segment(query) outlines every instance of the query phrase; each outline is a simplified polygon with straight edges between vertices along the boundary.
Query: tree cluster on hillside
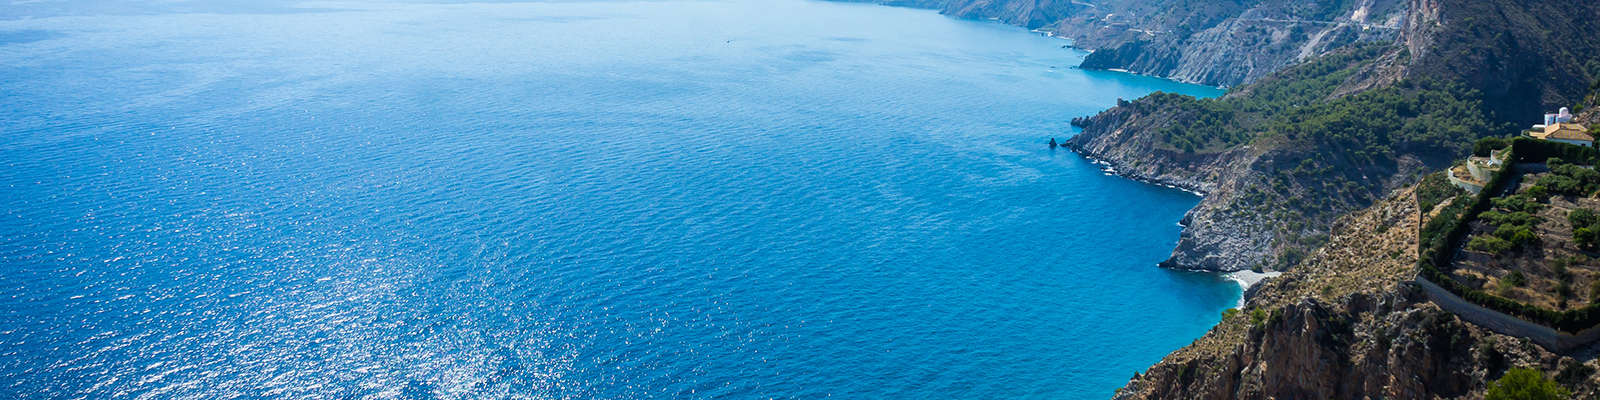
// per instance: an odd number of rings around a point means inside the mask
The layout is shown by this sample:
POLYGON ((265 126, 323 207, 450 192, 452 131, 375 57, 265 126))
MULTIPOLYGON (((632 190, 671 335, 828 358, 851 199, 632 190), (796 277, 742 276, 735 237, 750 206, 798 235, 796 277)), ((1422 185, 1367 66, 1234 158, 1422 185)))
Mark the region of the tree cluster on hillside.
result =
POLYGON ((1161 136, 1172 148, 1188 152, 1222 150, 1262 138, 1279 136, 1320 151, 1330 151, 1346 161, 1371 164, 1391 161, 1397 152, 1440 151, 1460 153, 1477 138, 1512 129, 1510 125, 1496 124, 1485 118, 1479 93, 1463 84, 1447 81, 1406 80, 1396 85, 1345 96, 1330 98, 1342 83, 1358 70, 1392 48, 1389 44, 1366 44, 1286 70, 1247 89, 1247 93, 1214 99, 1200 99, 1174 94, 1154 94, 1149 101, 1166 106, 1161 108, 1180 116, 1181 123, 1166 127, 1161 136))
POLYGON ((1218 99, 1198 99, 1184 95, 1165 93, 1152 94, 1146 101, 1159 105, 1161 109, 1179 113, 1183 122, 1165 128, 1160 135, 1173 148, 1189 152, 1224 149, 1248 142, 1257 136, 1263 121, 1279 122, 1280 113, 1320 103, 1354 72, 1374 59, 1390 47, 1380 44, 1367 44, 1334 54, 1282 71, 1246 89, 1247 93, 1234 93, 1218 99))
POLYGON ((1485 211, 1478 216, 1479 220, 1494 227, 1490 234, 1474 236, 1468 243, 1468 248, 1493 254, 1502 254, 1514 249, 1536 243, 1539 239, 1533 231, 1533 226, 1543 220, 1534 214, 1544 207, 1538 200, 1526 194, 1518 194, 1509 197, 1493 199, 1495 210, 1485 211))
POLYGON ((1575 196, 1588 196, 1600 190, 1600 172, 1595 171, 1592 167, 1585 167, 1566 163, 1557 158, 1551 158, 1547 163, 1551 169, 1551 174, 1540 177, 1533 186, 1526 191, 1531 194, 1542 199, 1553 194, 1575 196))
POLYGON ((1579 248, 1590 251, 1595 251, 1600 244, 1600 214, 1590 209, 1576 209, 1569 212, 1568 217, 1569 222, 1573 230, 1573 241, 1579 248))

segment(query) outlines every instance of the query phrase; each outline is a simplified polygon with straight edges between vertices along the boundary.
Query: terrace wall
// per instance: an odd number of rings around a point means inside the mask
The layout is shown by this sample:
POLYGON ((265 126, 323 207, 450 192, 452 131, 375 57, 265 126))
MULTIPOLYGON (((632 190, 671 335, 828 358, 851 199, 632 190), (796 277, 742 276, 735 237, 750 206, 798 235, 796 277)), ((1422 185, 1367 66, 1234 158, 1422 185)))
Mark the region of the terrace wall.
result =
POLYGON ((1453 294, 1423 277, 1419 276, 1414 279, 1424 290, 1432 301, 1443 309, 1451 312, 1466 321, 1505 335, 1527 338, 1539 345, 1554 352, 1560 353, 1581 347, 1600 339, 1600 326, 1592 327, 1573 334, 1566 333, 1477 305, 1453 294))

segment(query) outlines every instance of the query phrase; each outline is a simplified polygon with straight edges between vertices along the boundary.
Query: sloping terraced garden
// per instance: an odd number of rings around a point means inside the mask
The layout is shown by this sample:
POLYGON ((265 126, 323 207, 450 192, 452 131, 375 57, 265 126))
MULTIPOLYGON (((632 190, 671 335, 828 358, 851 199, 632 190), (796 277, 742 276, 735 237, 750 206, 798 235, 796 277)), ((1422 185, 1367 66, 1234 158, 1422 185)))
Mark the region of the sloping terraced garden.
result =
POLYGON ((1511 145, 1511 165, 1496 172, 1482 192, 1473 195, 1455 188, 1436 175, 1424 179, 1418 190, 1418 198, 1429 219, 1422 232, 1418 275, 1473 303, 1568 332, 1575 332, 1600 324, 1600 172, 1593 167, 1600 159, 1600 151, 1585 147, 1520 138, 1512 140, 1489 139, 1475 147, 1477 153, 1511 145))

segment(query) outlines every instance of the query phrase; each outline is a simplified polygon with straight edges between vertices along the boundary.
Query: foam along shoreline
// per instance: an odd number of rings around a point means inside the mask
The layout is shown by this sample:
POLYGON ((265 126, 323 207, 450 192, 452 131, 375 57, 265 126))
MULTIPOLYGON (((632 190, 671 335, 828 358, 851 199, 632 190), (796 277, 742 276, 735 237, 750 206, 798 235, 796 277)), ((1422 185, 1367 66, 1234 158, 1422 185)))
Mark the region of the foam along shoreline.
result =
MULTIPOLYGON (((1106 176, 1116 176, 1148 184, 1175 189, 1187 192, 1200 197, 1205 197, 1206 193, 1194 189, 1173 184, 1154 179, 1123 173, 1117 170, 1114 163, 1091 156, 1072 148, 1068 148, 1099 167, 1106 176)), ((1219 275, 1239 284, 1241 292, 1235 307, 1239 309, 1243 306, 1250 288, 1264 280, 1279 276, 1283 273, 1277 271, 1269 272, 1256 272, 1249 270, 1219 273, 1219 275)), ((1176 223, 1181 228, 1187 229, 1187 225, 1181 220, 1176 223)))
MULTIPOLYGON (((1106 176, 1116 176, 1152 185, 1175 189, 1189 193, 1199 197, 1205 197, 1206 193, 1194 188, 1182 186, 1156 179, 1148 178, 1141 176, 1123 173, 1116 169, 1116 165, 1111 162, 1087 155, 1082 152, 1069 147, 1068 149, 1083 157, 1093 164, 1097 165, 1106 176)), ((1181 220, 1178 225, 1183 226, 1181 220)))
POLYGON ((1226 278, 1234 281, 1240 285, 1241 295, 1238 304, 1242 308, 1245 298, 1244 293, 1249 290, 1253 286, 1267 279, 1281 276, 1282 272, 1275 271, 1269 272, 1257 272, 1249 270, 1244 270, 1222 274, 1226 278))

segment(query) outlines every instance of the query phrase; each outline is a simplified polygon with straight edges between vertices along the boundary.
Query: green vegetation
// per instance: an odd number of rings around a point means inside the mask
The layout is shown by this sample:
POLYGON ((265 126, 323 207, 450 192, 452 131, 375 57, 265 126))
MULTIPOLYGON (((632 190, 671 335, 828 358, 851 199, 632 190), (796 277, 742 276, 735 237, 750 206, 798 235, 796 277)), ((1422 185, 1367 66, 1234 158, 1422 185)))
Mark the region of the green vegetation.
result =
POLYGON ((1591 225, 1581 228, 1574 229, 1573 234, 1573 242, 1581 249, 1591 251, 1595 251, 1600 245, 1600 226, 1591 225))
POLYGON ((1211 148, 1228 147, 1247 142, 1251 136, 1245 131, 1229 129, 1233 120, 1237 117, 1236 111, 1223 102, 1198 99, 1184 95, 1165 93, 1158 93, 1150 95, 1150 101, 1171 105, 1190 112, 1184 124, 1176 124, 1163 129, 1160 136, 1170 145, 1177 149, 1190 153, 1211 148))
MULTIPOLYGON (((1433 166, 1475 149, 1474 142, 1484 133, 1511 130, 1486 118, 1479 92, 1456 82, 1412 80, 1352 94, 1340 93, 1341 85, 1394 47, 1386 43, 1365 43, 1294 66, 1219 98, 1201 99, 1169 93, 1154 94, 1127 105, 1145 114, 1168 116, 1171 122, 1156 130, 1165 146, 1180 152, 1198 153, 1221 152, 1248 144, 1272 148, 1270 160, 1262 163, 1263 179, 1237 188, 1233 213, 1255 215, 1278 221, 1273 233, 1277 257, 1261 263, 1278 270, 1291 268, 1328 239, 1323 227, 1333 218, 1371 203, 1384 194, 1391 179, 1412 179, 1405 174, 1422 171, 1401 158, 1416 157, 1433 166)), ((1435 205, 1449 197, 1434 197, 1423 205, 1435 205)), ((1446 225, 1435 225, 1432 234, 1453 228, 1446 225)), ((1485 150, 1497 144, 1485 142, 1485 150)))
POLYGON ((1520 287, 1526 286, 1528 282, 1526 276, 1519 271, 1511 271, 1504 280, 1508 283, 1515 286, 1520 287))
POLYGON ((1568 213, 1568 219, 1573 229, 1572 234, 1574 242, 1579 248, 1590 251, 1595 251, 1600 245, 1600 214, 1591 209, 1576 209, 1568 213))
POLYGON ((1577 165, 1561 163, 1562 164, 1551 165, 1551 174, 1539 178, 1534 187, 1547 189, 1549 193, 1576 196, 1589 196, 1600 190, 1600 172, 1577 165))
POLYGON ((1484 118, 1476 91, 1451 83, 1406 81, 1399 85, 1334 98, 1335 91, 1352 75, 1393 47, 1385 43, 1366 43, 1292 67, 1248 87, 1248 95, 1228 96, 1215 99, 1200 99, 1176 94, 1160 93, 1149 96, 1144 100, 1178 116, 1183 123, 1170 125, 1161 131, 1161 137, 1173 148, 1187 152, 1226 149, 1265 136, 1284 136, 1336 152, 1329 160, 1368 162, 1390 162, 1398 150, 1444 149, 1451 151, 1465 150, 1462 146, 1493 125, 1484 118))
POLYGON ((1283 112, 1268 131, 1297 140, 1308 139, 1323 149, 1341 149, 1343 154, 1333 154, 1357 162, 1380 163, 1391 162, 1398 149, 1426 149, 1445 150, 1455 154, 1464 153, 1465 146, 1483 132, 1493 131, 1489 122, 1482 116, 1479 102, 1468 100, 1478 98, 1476 92, 1458 84, 1425 82, 1369 91, 1283 112))
POLYGON ((1454 83, 1423 82, 1374 90, 1332 99, 1325 98, 1347 74, 1361 65, 1354 65, 1338 74, 1328 75, 1339 80, 1296 80, 1277 87, 1268 81, 1256 87, 1250 96, 1226 97, 1222 99, 1200 99, 1174 94, 1152 95, 1150 101, 1170 106, 1185 115, 1184 123, 1166 127, 1160 136, 1174 148, 1189 152, 1230 148, 1263 136, 1282 136, 1336 152, 1335 158, 1372 163, 1392 161, 1398 150, 1442 149, 1456 153, 1466 150, 1462 144, 1477 138, 1479 132, 1492 131, 1491 123, 1482 116, 1476 92, 1454 83), (1327 85, 1316 89, 1290 89, 1322 84, 1327 85))
POLYGON ((1441 203, 1452 198, 1462 197, 1469 193, 1450 183, 1443 172, 1425 175, 1418 184, 1415 191, 1420 211, 1428 212, 1441 203))
POLYGON ((1480 235, 1472 238, 1468 244, 1468 249, 1494 254, 1502 254, 1510 251, 1515 247, 1512 243, 1503 239, 1493 236, 1486 236, 1480 235))
MULTIPOLYGON (((1516 226, 1527 226, 1542 222, 1542 218, 1533 215, 1526 211, 1516 211, 1507 213, 1496 211, 1487 211, 1480 214, 1478 219, 1497 226, 1515 225, 1516 226)), ((1529 203, 1519 202, 1519 206, 1527 210, 1529 203)), ((1537 202, 1531 204, 1539 206, 1537 202)))
POLYGON ((1544 206, 1526 194, 1519 194, 1509 197, 1491 199, 1497 210, 1483 212, 1477 216, 1479 220, 1496 227, 1490 235, 1481 235, 1473 237, 1468 243, 1468 249, 1494 254, 1503 254, 1515 249, 1538 242, 1537 236, 1532 229, 1533 225, 1543 221, 1542 219, 1532 214, 1544 206))
POLYGON ((1504 225, 1499 227, 1494 231, 1494 235, 1499 238, 1508 241, 1515 247, 1525 246, 1538 241, 1537 235, 1532 232, 1530 226, 1524 225, 1504 225))
POLYGON ((1252 310, 1250 315, 1251 319, 1251 326, 1260 326, 1268 319, 1268 315, 1263 309, 1257 308, 1252 310))
POLYGON ((1553 380, 1545 378, 1539 371, 1525 368, 1513 368, 1499 379, 1489 384, 1485 399, 1490 400, 1553 400, 1566 399, 1570 397, 1570 392, 1553 380))
MULTIPOLYGON (((1458 227, 1464 223, 1462 215, 1468 211, 1474 203, 1474 197, 1445 181, 1443 184, 1458 191, 1449 205, 1440 211, 1436 217, 1431 219, 1422 227, 1419 235, 1422 248, 1438 248, 1444 246, 1449 232, 1456 231, 1458 227)), ((1418 196, 1419 206, 1426 206, 1421 210, 1428 210, 1442 200, 1440 195, 1429 195, 1430 190, 1425 190, 1419 187, 1418 196)), ((1429 175, 1434 176, 1443 177, 1442 173, 1429 175)), ((1429 179, 1425 177, 1424 184, 1428 184, 1429 179)))
MULTIPOLYGON (((1561 311, 1552 310, 1512 300, 1503 296, 1515 286, 1508 277, 1502 280, 1509 285, 1494 288, 1500 295, 1465 285, 1440 269, 1453 263, 1454 249, 1463 244, 1472 245, 1467 236, 1475 219, 1486 215, 1494 221, 1509 225, 1522 222, 1525 218, 1515 213, 1520 212, 1531 214, 1544 206, 1525 194, 1496 199, 1495 193, 1501 193, 1516 178, 1513 169, 1505 168, 1494 174, 1481 192, 1470 198, 1465 209, 1458 214, 1440 214, 1427 224, 1422 232, 1420 254, 1418 263, 1419 275, 1470 302, 1566 332, 1577 332, 1600 324, 1600 301, 1595 301, 1584 307, 1561 311), (1491 214, 1490 207, 1498 208, 1491 214)), ((1510 162, 1543 162, 1554 156, 1576 164, 1591 165, 1600 160, 1600 152, 1592 148, 1523 138, 1512 139, 1510 151, 1510 162)), ((1590 299, 1600 300, 1600 286, 1590 286, 1590 299)), ((1505 229, 1506 236, 1514 238, 1520 236, 1520 229, 1505 229)), ((1487 237, 1503 240, 1497 227, 1495 234, 1487 237)))
POLYGON ((1516 287, 1524 287, 1527 283, 1527 278, 1519 271, 1513 271, 1505 277, 1499 280, 1496 289, 1496 293, 1501 296, 1509 296, 1516 287))
POLYGON ((1543 209, 1544 205, 1534 198, 1525 194, 1518 194, 1501 198, 1493 198, 1491 204, 1496 208, 1518 213, 1532 213, 1537 212, 1543 209))
POLYGON ((1489 137, 1480 139, 1474 143, 1473 151, 1473 155, 1481 157, 1486 157, 1490 156, 1492 151, 1498 150, 1510 145, 1511 142, 1509 138, 1489 137))

